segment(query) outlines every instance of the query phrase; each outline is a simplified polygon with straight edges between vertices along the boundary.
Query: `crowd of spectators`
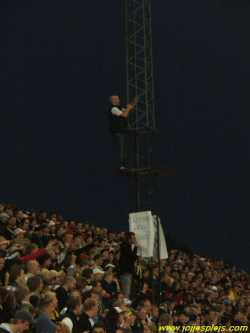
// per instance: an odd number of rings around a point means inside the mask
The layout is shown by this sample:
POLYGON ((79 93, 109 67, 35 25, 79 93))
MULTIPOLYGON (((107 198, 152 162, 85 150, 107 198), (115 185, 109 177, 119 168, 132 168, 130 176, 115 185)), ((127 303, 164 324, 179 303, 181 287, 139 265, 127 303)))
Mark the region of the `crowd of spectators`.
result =
POLYGON ((156 260, 138 257, 136 235, 123 231, 115 232, 96 226, 92 223, 73 220, 66 221, 58 213, 41 210, 39 214, 34 210, 24 211, 11 204, 0 203, 0 332, 21 333, 25 331, 41 333, 106 333, 157 333, 160 326, 176 326, 170 332, 177 331, 182 332, 183 327, 191 325, 198 327, 207 326, 213 327, 221 325, 229 332, 231 326, 238 327, 237 331, 246 331, 241 327, 249 325, 250 315, 250 277, 246 272, 240 271, 234 266, 219 260, 204 258, 195 253, 188 253, 175 249, 169 249, 169 259, 156 260))

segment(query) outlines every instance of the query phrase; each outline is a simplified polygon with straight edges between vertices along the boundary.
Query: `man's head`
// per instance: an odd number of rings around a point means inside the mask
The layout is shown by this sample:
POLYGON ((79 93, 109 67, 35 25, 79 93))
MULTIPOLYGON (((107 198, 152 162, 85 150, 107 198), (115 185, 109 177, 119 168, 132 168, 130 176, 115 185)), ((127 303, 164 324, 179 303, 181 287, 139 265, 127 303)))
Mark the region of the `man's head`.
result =
POLYGON ((81 246, 82 246, 83 238, 82 234, 75 234, 74 237, 74 242, 77 248, 81 246))
POLYGON ((242 287, 238 284, 236 282, 233 286, 234 291, 237 293, 239 293, 241 288, 242 287))
POLYGON ((154 318, 158 318, 159 316, 159 309, 157 305, 152 305, 151 309, 151 313, 154 318))
POLYGON ((38 308, 47 313, 51 313, 52 312, 56 309, 57 305, 57 299, 55 295, 55 293, 51 292, 47 292, 44 297, 40 299, 37 305, 38 308))
POLYGON ((9 226, 14 227, 16 226, 16 217, 15 216, 11 216, 8 222, 9 226))
POLYGON ((70 296, 67 301, 67 308, 68 310, 73 312, 77 315, 80 315, 81 313, 81 302, 79 297, 75 296, 70 296))
POLYGON ((125 295, 121 292, 117 292, 116 296, 117 300, 121 300, 124 301, 125 297, 125 295))
POLYGON ((90 317, 93 317, 97 315, 99 308, 97 300, 93 298, 89 298, 85 300, 84 305, 84 311, 89 314, 90 317))
POLYGON ((105 249, 102 249, 101 252, 100 252, 104 259, 109 259, 109 251, 106 247, 105 249))
POLYGON ((242 317, 243 316, 241 311, 237 309, 235 309, 232 314, 233 318, 238 321, 241 321, 242 317))
POLYGON ((145 320, 147 316, 147 309, 145 307, 141 306, 139 308, 139 314, 138 315, 141 320, 145 320))
POLYGON ((151 312, 151 305, 152 307, 150 300, 148 299, 146 299, 142 301, 141 304, 144 308, 146 308, 148 314, 152 313, 151 312))
POLYGON ((13 207, 12 209, 11 205, 8 205, 4 207, 3 212, 10 216, 13 216, 13 207))
POLYGON ((9 219, 9 215, 5 213, 1 213, 0 215, 0 219, 3 223, 7 223, 8 219, 9 219))
POLYGON ((1 202, 0 205, 0 212, 3 212, 4 208, 5 208, 6 204, 1 202))
POLYGON ((185 324, 188 320, 188 316, 186 312, 185 311, 181 311, 179 314, 178 318, 181 323, 181 324, 185 324))
POLYGON ((70 276, 65 276, 63 282, 63 284, 62 284, 65 289, 70 292, 72 290, 76 288, 76 281, 74 277, 70 276))
POLYGON ((99 266, 102 265, 104 259, 102 255, 103 254, 98 253, 100 254, 96 254, 93 259, 95 263, 95 265, 99 266))
POLYGON ((131 232, 128 232, 127 237, 127 242, 130 244, 136 244, 136 237, 135 233, 131 232))
POLYGON ((5 251, 9 244, 9 241, 5 238, 2 236, 0 236, 0 250, 1 250, 5 251))
POLYGON ((94 292, 98 294, 99 295, 102 290, 102 286, 100 282, 96 280, 93 280, 91 283, 93 291, 94 292))
POLYGON ((102 280, 102 279, 104 275, 104 271, 103 271, 98 268, 95 268, 93 269, 94 279, 98 281, 102 280))
POLYGON ((50 253, 46 252, 44 253, 39 257, 37 259, 40 265, 45 267, 48 268, 49 268, 52 262, 51 259, 52 261, 52 257, 50 253))
POLYGON ((85 268, 82 272, 82 277, 83 277, 88 280, 90 280, 90 281, 94 279, 94 277, 93 270, 90 268, 85 268))
MULTIPOLYGON (((67 229, 67 228, 62 225, 58 225, 56 229, 56 232, 59 237, 60 237, 66 233, 67 229)), ((73 236, 72 237, 73 239, 73 236)))
POLYGON ((26 267, 28 272, 35 275, 36 274, 39 272, 40 268, 40 264, 35 260, 31 260, 27 262, 26 267))
POLYGON ((28 329, 30 324, 34 324, 36 323, 33 318, 29 311, 21 310, 16 312, 13 319, 11 319, 10 323, 12 327, 12 331, 22 333, 26 330, 28 329))
POLYGON ((45 210, 40 210, 40 219, 46 219, 47 217, 47 211, 45 210))
POLYGON ((25 277, 24 268, 23 270, 22 266, 15 264, 17 265, 12 266, 9 271, 9 278, 11 282, 15 281, 19 283, 23 282, 23 281, 25 277))
POLYGON ((92 333, 106 333, 105 325, 101 322, 96 322, 93 327, 92 333))
POLYGON ((105 280, 110 284, 113 282, 114 278, 114 274, 111 272, 107 271, 104 275, 104 280, 105 280))
POLYGON ((17 210, 15 213, 16 218, 20 221, 22 220, 23 216, 23 211, 21 210, 17 210))
POLYGON ((21 229, 27 231, 29 230, 29 219, 28 218, 24 218, 21 220, 20 227, 21 229))
POLYGON ((41 278, 37 276, 33 276, 33 277, 28 278, 27 283, 28 289, 29 287, 30 292, 41 292, 43 287, 43 283, 41 278))
POLYGON ((112 105, 119 106, 120 104, 120 100, 118 96, 117 95, 113 95, 111 96, 110 96, 109 100, 112 105))

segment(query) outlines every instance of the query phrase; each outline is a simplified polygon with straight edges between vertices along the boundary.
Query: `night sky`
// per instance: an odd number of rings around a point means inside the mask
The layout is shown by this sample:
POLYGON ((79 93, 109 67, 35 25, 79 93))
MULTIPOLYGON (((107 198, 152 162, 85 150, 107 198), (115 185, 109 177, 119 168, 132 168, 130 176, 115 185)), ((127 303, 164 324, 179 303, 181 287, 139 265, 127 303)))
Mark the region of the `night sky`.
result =
MULTIPOLYGON (((124 0, 42 0, 22 1, 2 0, 0 4, 0 75, 1 130, 0 145, 1 153, 0 174, 1 202, 15 202, 21 209, 54 210, 66 217, 90 222, 116 230, 128 228, 128 180, 124 177, 112 177, 109 172, 115 167, 115 151, 108 124, 108 97, 118 93, 124 106, 126 102, 125 7, 124 0)), ((249 147, 250 5, 249 0, 154 0, 152 4, 152 13, 156 122, 158 133, 157 138, 158 164, 178 169, 178 175, 159 178, 159 208, 161 220, 165 231, 174 235, 191 249, 206 257, 214 256, 235 263, 241 269, 250 271, 249 250, 249 190, 250 186, 249 167, 249 147)))

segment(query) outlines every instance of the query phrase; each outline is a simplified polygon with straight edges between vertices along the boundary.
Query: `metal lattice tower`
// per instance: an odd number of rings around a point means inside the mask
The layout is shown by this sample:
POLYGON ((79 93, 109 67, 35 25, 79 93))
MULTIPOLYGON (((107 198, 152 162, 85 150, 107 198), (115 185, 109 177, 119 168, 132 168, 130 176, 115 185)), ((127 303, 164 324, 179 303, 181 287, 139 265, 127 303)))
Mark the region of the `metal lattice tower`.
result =
POLYGON ((135 110, 130 113, 129 122, 129 153, 130 199, 130 212, 149 210, 158 215, 158 208, 157 185, 158 172, 156 170, 156 135, 155 118, 154 95, 153 70, 152 43, 151 18, 151 0, 126 0, 126 44, 127 66, 127 100, 130 101, 136 96, 140 99, 135 110))

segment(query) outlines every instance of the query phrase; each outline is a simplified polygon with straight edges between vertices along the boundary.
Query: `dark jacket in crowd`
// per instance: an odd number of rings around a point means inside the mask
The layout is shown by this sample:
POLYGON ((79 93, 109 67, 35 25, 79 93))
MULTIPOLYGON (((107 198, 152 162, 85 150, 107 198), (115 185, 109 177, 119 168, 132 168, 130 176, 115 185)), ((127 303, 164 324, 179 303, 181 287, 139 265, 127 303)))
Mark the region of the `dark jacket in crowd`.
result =
POLYGON ((79 324, 80 317, 76 315, 73 311, 66 310, 65 314, 63 315, 62 319, 65 318, 69 318, 72 322, 73 326, 72 331, 72 333, 82 333, 82 329, 81 331, 79 324))
POLYGON ((79 324, 80 332, 82 332, 89 331, 87 332, 91 333, 93 329, 91 324, 89 320, 90 318, 87 313, 84 312, 80 315, 79 320, 79 324))
POLYGON ((55 292, 56 292, 56 294, 58 301, 58 307, 59 311, 60 311, 67 306, 67 301, 69 297, 69 295, 65 288, 64 288, 61 286, 57 288, 55 292))
POLYGON ((137 259, 138 258, 137 253, 137 247, 135 246, 132 251, 132 245, 126 241, 122 243, 120 248, 121 254, 119 262, 120 272, 122 274, 129 273, 133 273, 134 271, 134 263, 137 259))

